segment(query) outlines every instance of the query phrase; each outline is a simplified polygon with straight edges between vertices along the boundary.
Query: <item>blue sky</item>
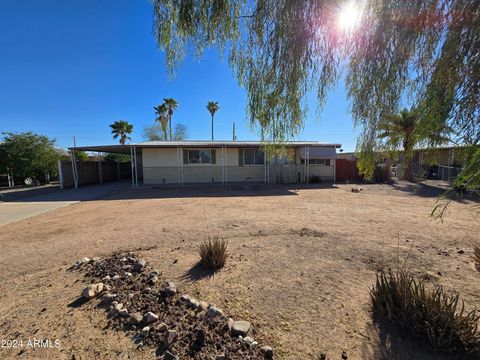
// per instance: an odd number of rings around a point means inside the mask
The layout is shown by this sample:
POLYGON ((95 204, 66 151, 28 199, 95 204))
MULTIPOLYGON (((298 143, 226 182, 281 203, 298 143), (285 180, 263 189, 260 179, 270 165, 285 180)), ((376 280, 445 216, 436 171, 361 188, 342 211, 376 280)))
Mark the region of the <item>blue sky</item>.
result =
MULTIPOLYGON (((207 51, 202 59, 187 57, 172 80, 168 79, 163 55, 156 46, 152 33, 152 8, 149 0, 28 0, 18 1, 0 0, 0 131, 33 131, 57 139, 58 146, 65 147, 71 146, 75 134, 78 145, 114 144, 108 125, 121 118, 134 124, 133 142, 142 141, 143 128, 152 124, 154 119, 153 108, 165 97, 174 97, 179 103, 179 109, 174 115, 173 124, 180 122, 187 125, 190 139, 210 139, 210 116, 205 107, 208 100, 218 101, 221 108, 215 117, 215 138, 230 140, 232 136, 232 122, 236 122, 238 140, 256 139, 246 122, 245 113, 246 98, 244 89, 239 87, 226 61, 222 61, 215 51, 207 51)), ((298 140, 315 140, 342 143, 345 151, 354 150, 358 130, 354 130, 344 87, 341 83, 338 88, 330 93, 327 104, 318 118, 314 96, 309 97, 309 113, 303 132, 298 135, 298 140)))

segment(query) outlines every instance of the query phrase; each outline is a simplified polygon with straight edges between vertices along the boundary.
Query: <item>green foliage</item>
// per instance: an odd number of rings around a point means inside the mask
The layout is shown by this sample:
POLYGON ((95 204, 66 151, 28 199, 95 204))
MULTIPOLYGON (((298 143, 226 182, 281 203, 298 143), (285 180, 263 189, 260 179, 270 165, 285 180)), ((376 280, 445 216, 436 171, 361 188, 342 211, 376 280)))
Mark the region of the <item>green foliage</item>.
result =
MULTIPOLYGON (((161 49, 165 50, 168 68, 172 73, 183 57, 187 49, 193 49, 198 57, 207 47, 216 47, 223 55, 228 48, 229 63, 241 85, 246 88, 248 117, 251 125, 261 127, 264 139, 276 142, 294 137, 302 129, 307 109, 306 94, 311 91, 316 92, 318 109, 324 104, 328 92, 346 71, 346 85, 355 124, 362 127, 357 150, 367 152, 363 160, 368 160, 381 141, 377 136, 380 121, 399 110, 406 100, 419 108, 423 119, 424 138, 428 138, 431 147, 446 129, 451 130, 457 143, 478 144, 480 140, 480 123, 478 119, 480 108, 479 84, 480 80, 480 32, 478 28, 480 13, 477 2, 472 0, 428 0, 424 1, 376 0, 360 2, 362 17, 358 27, 351 32, 339 32, 337 24, 339 12, 346 1, 234 0, 195 1, 191 0, 153 0, 154 12, 154 33, 161 49)), ((361 170, 366 174, 373 174, 371 166, 365 163, 361 170)))
POLYGON ((3 139, 0 143, 0 173, 9 173, 16 178, 24 179, 28 177, 44 181, 48 172, 51 176, 57 173, 57 162, 61 155, 59 150, 55 146, 55 140, 50 139, 46 136, 36 134, 32 132, 17 133, 9 132, 3 133, 3 139))
POLYGON ((164 105, 166 106, 168 117, 169 130, 170 140, 174 139, 173 138, 172 133, 172 118, 174 111, 178 109, 178 104, 176 100, 172 98, 164 98, 164 105))
POLYGON ((151 141, 164 141, 168 140, 168 119, 167 114, 168 110, 166 105, 164 103, 160 105, 155 107, 154 106, 155 113, 157 117, 156 117, 155 121, 160 122, 160 127, 163 133, 163 139, 161 136, 156 130, 155 128, 151 128, 147 130, 143 134, 151 141))
POLYGON ((375 174, 377 163, 379 159, 379 153, 375 151, 373 146, 369 146, 364 142, 359 142, 359 147, 356 154, 357 165, 359 172, 359 174, 368 180, 372 180, 375 178, 375 174))
POLYGON ((123 154, 109 153, 105 153, 103 156, 103 160, 108 161, 112 161, 116 162, 118 158, 119 163, 120 162, 130 162, 130 155, 128 154, 123 154))
POLYGON ((412 275, 404 271, 395 272, 390 271, 378 273, 376 283, 370 294, 374 313, 386 319, 404 331, 412 336, 427 340, 434 349, 449 351, 470 351, 477 347, 480 341, 480 335, 477 329, 477 323, 480 317, 475 309, 466 314, 464 302, 459 303, 459 296, 456 292, 448 293, 440 286, 435 286, 431 289, 427 289, 424 284, 416 281, 412 275))
POLYGON ((228 243, 225 239, 217 238, 212 239, 208 238, 210 239, 203 241, 199 248, 199 252, 202 264, 205 268, 215 270, 223 268, 225 264, 228 257, 227 246, 228 248, 228 243))
POLYGON ((468 159, 462 171, 459 175, 455 180, 454 186, 458 188, 462 188, 470 190, 475 192, 480 193, 480 146, 473 146, 468 149, 469 154, 468 159))
POLYGON ((75 159, 78 161, 88 161, 89 159, 89 158, 88 154, 84 151, 78 150, 76 150, 74 151, 75 155, 75 159))
POLYGON ((133 125, 128 123, 128 122, 123 120, 119 120, 110 125, 111 129, 112 129, 111 133, 113 134, 113 138, 115 139, 119 138, 120 145, 124 145, 127 140, 131 140, 131 139, 128 135, 132 133, 133 131, 133 125))
POLYGON ((207 109, 211 115, 213 117, 215 114, 220 108, 218 102, 210 101, 207 104, 207 109))

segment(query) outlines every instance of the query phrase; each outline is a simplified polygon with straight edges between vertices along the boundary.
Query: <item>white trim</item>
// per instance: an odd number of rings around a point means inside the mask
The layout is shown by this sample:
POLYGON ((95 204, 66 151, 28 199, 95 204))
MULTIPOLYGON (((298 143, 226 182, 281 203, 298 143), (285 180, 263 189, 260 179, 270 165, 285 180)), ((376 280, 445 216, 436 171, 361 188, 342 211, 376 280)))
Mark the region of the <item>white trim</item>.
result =
MULTIPOLYGON (((58 160, 58 170, 59 178, 60 188, 63 189, 64 189, 64 179, 62 169, 61 160, 58 160)), ((9 182, 9 186, 10 184, 10 178, 8 178, 9 182)))

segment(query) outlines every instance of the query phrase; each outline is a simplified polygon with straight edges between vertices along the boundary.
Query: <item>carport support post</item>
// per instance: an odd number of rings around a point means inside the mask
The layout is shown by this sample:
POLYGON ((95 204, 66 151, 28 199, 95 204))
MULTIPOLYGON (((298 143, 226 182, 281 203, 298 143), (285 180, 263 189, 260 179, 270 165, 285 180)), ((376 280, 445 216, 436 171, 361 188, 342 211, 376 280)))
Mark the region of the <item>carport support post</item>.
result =
POLYGON ((264 154, 264 184, 267 184, 267 157, 265 151, 264 154))
POLYGON ((134 168, 133 152, 133 148, 131 147, 130 147, 130 155, 131 169, 132 183, 132 187, 135 186, 134 168))
POLYGON ((103 177, 102 170, 101 157, 100 152, 98 152, 97 157, 98 166, 99 176, 99 182, 100 184, 103 183, 103 177))
POLYGON ((64 189, 64 181, 62 169, 62 165, 61 160, 58 160, 58 171, 60 187, 62 189, 64 189))
POLYGON ((181 170, 180 149, 178 145, 176 149, 177 161, 177 174, 178 186, 181 187, 181 170))
POLYGON ((224 186, 226 183, 226 148, 225 146, 221 148, 222 150, 222 182, 224 186))
POLYGON ((183 147, 180 146, 180 155, 181 169, 180 167, 181 173, 181 187, 185 186, 184 185, 184 170, 183 153, 183 147))
POLYGON ((137 158, 136 147, 133 147, 134 155, 135 177, 135 186, 139 187, 138 186, 138 179, 137 162, 137 158))
POLYGON ((76 158, 75 154, 75 150, 71 150, 71 151, 72 171, 74 183, 75 189, 79 188, 78 187, 78 175, 76 158))

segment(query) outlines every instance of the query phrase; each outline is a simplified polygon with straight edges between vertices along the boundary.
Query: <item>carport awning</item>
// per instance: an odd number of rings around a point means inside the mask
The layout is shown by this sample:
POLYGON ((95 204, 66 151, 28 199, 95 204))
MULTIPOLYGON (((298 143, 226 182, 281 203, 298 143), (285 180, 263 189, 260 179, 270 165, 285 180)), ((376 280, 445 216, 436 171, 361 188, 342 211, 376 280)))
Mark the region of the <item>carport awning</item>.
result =
POLYGON ((103 145, 99 146, 78 146, 73 148, 73 147, 69 148, 69 150, 76 150, 85 151, 98 152, 115 153, 130 154, 130 151, 132 147, 131 145, 103 145))
MULTIPOLYGON (((307 150, 310 159, 335 159, 337 156, 335 147, 308 147, 307 150)), ((299 150, 300 155, 301 159, 305 159, 306 147, 300 147, 299 150)))

